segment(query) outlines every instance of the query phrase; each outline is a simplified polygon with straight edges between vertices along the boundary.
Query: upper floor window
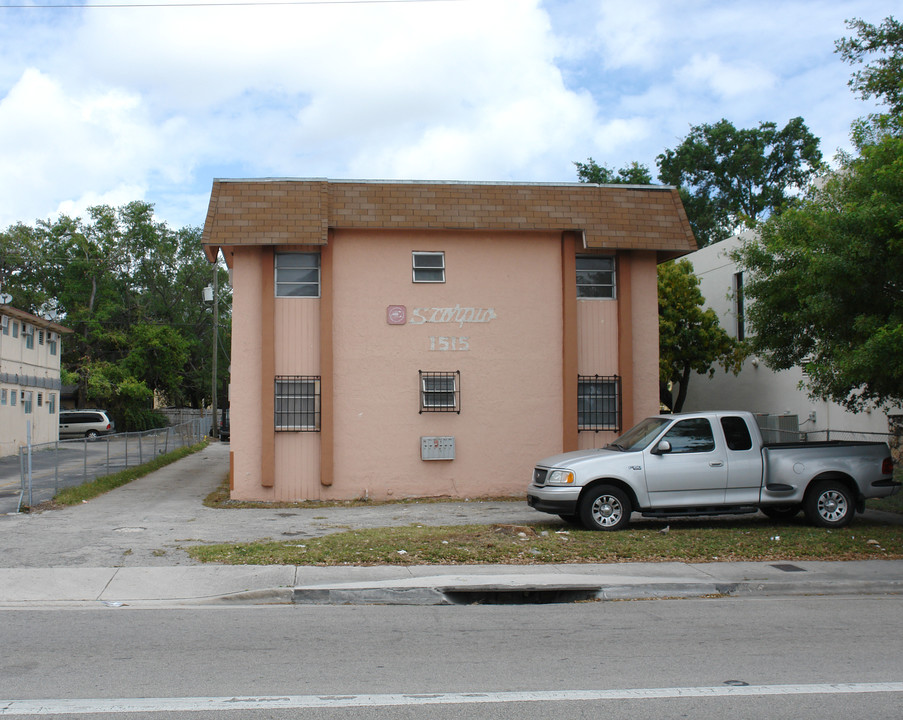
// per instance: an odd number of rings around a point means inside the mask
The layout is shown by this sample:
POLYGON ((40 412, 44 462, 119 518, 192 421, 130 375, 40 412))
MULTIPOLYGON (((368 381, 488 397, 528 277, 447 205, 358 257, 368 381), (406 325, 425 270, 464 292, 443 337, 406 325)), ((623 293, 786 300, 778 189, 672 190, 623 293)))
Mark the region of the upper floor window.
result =
POLYGON ((56 334, 51 332, 52 333, 48 333, 48 345, 49 351, 51 355, 57 355, 57 338, 56 334))
POLYGON ((2 324, 2 335, 9 335, 10 318, 4 315, 0 321, 0 324, 2 324))
POLYGON ((23 332, 26 348, 30 349, 34 349, 34 340, 35 330, 33 326, 23 325, 23 332))
POLYGON ((19 323, 14 321, 12 324, 12 337, 14 338, 18 338, 19 334, 19 323))
POLYGON ((577 287, 577 298, 592 298, 615 299, 616 295, 615 260, 613 256, 589 255, 582 256, 578 255, 576 259, 577 287))
POLYGON ((277 297, 320 297, 320 254, 315 252, 276 252, 275 257, 275 293, 277 297))
POLYGON ((418 283, 445 283, 445 261, 444 252, 422 252, 414 251, 412 254, 413 282, 418 283))
POLYGON ((737 339, 741 341, 745 340, 745 314, 744 291, 744 284, 743 271, 734 274, 734 295, 735 311, 737 327, 737 339))

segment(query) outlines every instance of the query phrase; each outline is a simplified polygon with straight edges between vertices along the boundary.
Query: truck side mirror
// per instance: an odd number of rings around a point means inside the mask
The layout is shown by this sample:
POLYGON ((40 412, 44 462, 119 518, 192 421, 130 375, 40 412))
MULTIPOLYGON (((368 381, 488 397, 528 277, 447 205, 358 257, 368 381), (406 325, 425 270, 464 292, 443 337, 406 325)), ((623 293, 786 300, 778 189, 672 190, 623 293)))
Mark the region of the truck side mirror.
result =
POLYGON ((652 454, 658 455, 662 455, 671 452, 671 447, 670 443, 666 440, 661 440, 652 451, 652 454))

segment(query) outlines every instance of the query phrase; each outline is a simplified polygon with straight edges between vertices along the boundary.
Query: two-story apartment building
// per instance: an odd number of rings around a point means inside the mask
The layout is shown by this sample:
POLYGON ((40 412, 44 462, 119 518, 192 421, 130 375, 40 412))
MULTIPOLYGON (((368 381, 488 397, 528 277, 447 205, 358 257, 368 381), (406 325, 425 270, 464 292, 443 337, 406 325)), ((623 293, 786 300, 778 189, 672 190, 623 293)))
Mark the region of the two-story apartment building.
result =
POLYGON ((658 407, 658 362, 657 263, 694 251, 696 245, 676 190, 667 187, 546 184, 340 181, 331 180, 215 180, 202 240, 211 262, 221 252, 231 272, 233 290, 230 406, 232 498, 266 500, 490 496, 522 493, 536 459, 563 450, 600 446, 658 407))
POLYGON ((33 444, 56 441, 59 431, 58 412, 60 400, 60 372, 61 336, 71 331, 60 325, 7 305, 0 305, 0 456, 15 454, 26 443, 29 424, 31 428, 31 439, 33 444))

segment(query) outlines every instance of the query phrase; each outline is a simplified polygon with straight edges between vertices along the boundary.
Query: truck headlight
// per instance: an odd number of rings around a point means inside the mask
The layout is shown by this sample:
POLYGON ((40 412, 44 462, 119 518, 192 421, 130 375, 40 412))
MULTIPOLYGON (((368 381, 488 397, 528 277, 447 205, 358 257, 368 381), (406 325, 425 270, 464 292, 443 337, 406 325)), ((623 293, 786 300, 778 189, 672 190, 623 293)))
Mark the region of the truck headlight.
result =
POLYGON ((573 485, 575 482, 575 477, 573 472, 565 470, 554 470, 548 474, 547 484, 554 485, 573 485))

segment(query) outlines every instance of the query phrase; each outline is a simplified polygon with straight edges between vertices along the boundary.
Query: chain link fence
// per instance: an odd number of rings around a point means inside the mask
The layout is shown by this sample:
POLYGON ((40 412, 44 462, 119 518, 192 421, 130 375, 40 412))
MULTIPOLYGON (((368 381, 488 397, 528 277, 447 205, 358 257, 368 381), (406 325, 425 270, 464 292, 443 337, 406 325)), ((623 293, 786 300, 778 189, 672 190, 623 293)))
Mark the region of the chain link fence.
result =
POLYGON ((201 442, 210 430, 210 418, 197 418, 173 426, 140 432, 119 433, 91 439, 83 438, 32 445, 30 453, 27 447, 19 448, 19 461, 21 482, 18 510, 25 506, 31 507, 51 499, 61 489, 80 485, 150 461, 160 455, 201 442))

